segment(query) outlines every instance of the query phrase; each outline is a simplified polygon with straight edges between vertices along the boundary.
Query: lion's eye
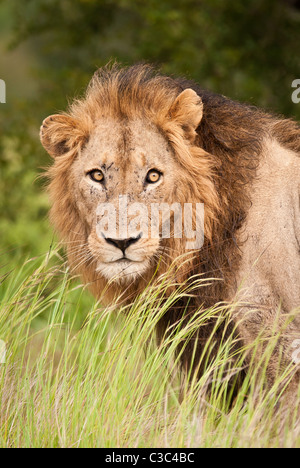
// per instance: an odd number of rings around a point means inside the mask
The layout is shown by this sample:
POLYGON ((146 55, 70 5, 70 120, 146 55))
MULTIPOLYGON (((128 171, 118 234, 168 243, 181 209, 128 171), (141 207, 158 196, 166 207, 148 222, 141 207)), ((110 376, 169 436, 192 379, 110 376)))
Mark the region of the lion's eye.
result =
POLYGON ((162 174, 158 171, 154 169, 153 169, 149 171, 146 177, 146 182, 149 183, 155 183, 159 181, 161 177, 162 174))
POLYGON ((103 182, 104 178, 104 175, 102 171, 100 170, 93 170, 88 173, 88 174, 93 181, 98 182, 103 182))

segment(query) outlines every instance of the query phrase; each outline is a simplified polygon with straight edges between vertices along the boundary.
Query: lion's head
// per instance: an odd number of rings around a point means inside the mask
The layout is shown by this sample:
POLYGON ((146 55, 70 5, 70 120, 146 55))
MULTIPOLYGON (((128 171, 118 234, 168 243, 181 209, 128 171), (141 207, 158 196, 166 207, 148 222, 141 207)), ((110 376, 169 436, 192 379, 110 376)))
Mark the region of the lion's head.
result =
MULTIPOLYGON (((170 235, 162 238, 161 229, 164 218, 163 214, 158 215, 159 235, 154 235, 150 225, 153 220, 153 206, 177 205, 203 203, 205 211, 204 234, 207 239, 211 236, 213 225, 218 218, 219 200, 213 180, 214 162, 211 155, 198 146, 196 130, 202 119, 203 105, 200 97, 191 89, 183 89, 173 79, 156 75, 150 67, 142 65, 123 70, 116 67, 102 69, 95 74, 83 99, 73 102, 68 113, 47 117, 41 128, 41 142, 55 161, 49 172, 50 177, 51 217, 67 248, 70 262, 74 270, 79 272, 99 289, 107 280, 116 279, 118 284, 133 284, 152 275, 157 268, 162 272, 179 255, 186 251, 185 229, 183 225, 182 236, 174 236, 174 213, 171 209, 170 235), (124 227, 124 202, 129 208, 127 220, 124 227), (142 207, 137 218, 133 203, 142 207), (114 221, 116 230, 110 231, 109 221, 114 221), (112 208, 111 214, 104 208, 108 206, 112 208)), ((196 219, 193 213, 192 224, 195 228, 196 219)))

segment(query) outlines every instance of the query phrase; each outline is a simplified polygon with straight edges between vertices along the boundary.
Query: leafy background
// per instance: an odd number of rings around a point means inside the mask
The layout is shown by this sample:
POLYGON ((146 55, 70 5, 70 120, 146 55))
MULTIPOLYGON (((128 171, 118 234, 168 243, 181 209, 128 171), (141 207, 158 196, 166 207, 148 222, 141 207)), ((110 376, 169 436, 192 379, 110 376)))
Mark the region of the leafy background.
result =
MULTIPOLYGON (((0 77, 7 83, 7 103, 0 106, 0 337, 7 345, 7 362, 0 367, 0 447, 195 447, 242 447, 300 447, 300 428, 289 402, 292 419, 286 426, 281 420, 284 410, 275 413, 277 392, 282 382, 281 374, 270 391, 265 392, 265 370, 276 340, 270 340, 270 347, 249 372, 232 408, 228 408, 227 362, 231 343, 220 346, 216 360, 207 359, 208 367, 199 381, 193 377, 183 385, 175 368, 174 349, 192 335, 190 325, 174 328, 174 337, 158 348, 153 339, 153 328, 168 304, 161 305, 160 295, 163 281, 153 291, 152 284, 129 310, 112 313, 113 304, 104 310, 70 275, 59 249, 52 247, 53 233, 47 219, 49 204, 42 175, 51 161, 39 142, 39 126, 46 116, 65 109, 69 100, 82 94, 94 71, 112 59, 128 65, 141 61, 153 62, 168 74, 185 75, 211 90, 300 120, 300 106, 291 102, 292 81, 300 78, 299 44, 300 34, 300 0, 208 0, 0 0, 0 77), (214 382, 209 402, 202 396, 207 384, 214 382)), ((216 308, 194 316, 191 325, 195 330, 214 313, 222 320, 222 312, 216 308)), ((180 290, 175 293, 174 302, 180 297, 180 290)))
POLYGON ((44 189, 45 181, 37 176, 43 173, 42 168, 51 162, 39 143, 38 133, 42 118, 65 108, 69 99, 82 93, 94 71, 112 59, 127 64, 143 61, 155 62, 165 73, 187 76, 199 82, 202 86, 235 99, 249 102, 273 112, 300 119, 300 104, 294 104, 291 99, 293 79, 300 78, 299 46, 300 42, 300 0, 251 0, 245 1, 217 0, 184 0, 33 0, 0 0, 0 78, 5 80, 7 85, 7 104, 0 104, 0 227, 1 251, 10 256, 41 253, 47 250, 53 236, 47 220, 48 202, 44 189))

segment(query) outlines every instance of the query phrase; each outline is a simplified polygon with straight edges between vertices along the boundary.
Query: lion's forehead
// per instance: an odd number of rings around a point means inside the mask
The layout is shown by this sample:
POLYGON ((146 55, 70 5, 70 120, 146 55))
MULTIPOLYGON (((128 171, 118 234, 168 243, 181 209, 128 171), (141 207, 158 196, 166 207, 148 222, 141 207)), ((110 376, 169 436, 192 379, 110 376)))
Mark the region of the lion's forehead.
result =
POLYGON ((89 141, 83 153, 82 163, 87 164, 95 164, 106 169, 108 168, 117 172, 122 171, 121 177, 135 169, 142 171, 157 163, 163 164, 167 164, 170 154, 170 149, 168 143, 158 129, 149 122, 144 122, 139 120, 122 122, 111 119, 98 122, 91 133, 89 141))

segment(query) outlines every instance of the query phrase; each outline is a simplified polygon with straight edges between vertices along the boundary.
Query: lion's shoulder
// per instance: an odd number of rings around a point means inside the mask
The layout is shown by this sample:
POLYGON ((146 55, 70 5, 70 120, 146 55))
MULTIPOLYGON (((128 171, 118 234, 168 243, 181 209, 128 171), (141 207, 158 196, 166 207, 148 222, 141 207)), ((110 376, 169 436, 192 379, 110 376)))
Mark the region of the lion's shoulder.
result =
POLYGON ((255 179, 251 182, 250 193, 251 203, 243 226, 238 235, 241 248, 241 258, 240 267, 237 273, 239 283, 243 285, 251 302, 277 307, 276 298, 281 298, 283 309, 288 311, 300 305, 300 219, 300 158, 298 153, 284 146, 274 138, 268 138, 264 143, 264 148, 255 179))

